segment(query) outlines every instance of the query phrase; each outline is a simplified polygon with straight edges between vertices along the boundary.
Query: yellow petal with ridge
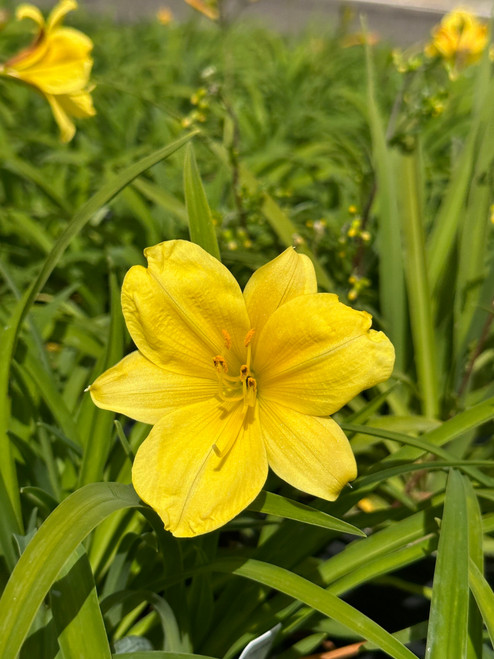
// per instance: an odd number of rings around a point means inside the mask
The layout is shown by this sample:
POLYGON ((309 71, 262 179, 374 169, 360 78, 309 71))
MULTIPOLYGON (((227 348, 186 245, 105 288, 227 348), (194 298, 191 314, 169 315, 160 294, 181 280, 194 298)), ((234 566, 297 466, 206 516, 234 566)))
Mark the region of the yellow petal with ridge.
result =
POLYGON ((268 319, 278 307, 301 295, 317 293, 317 283, 314 268, 311 261, 307 256, 299 254, 292 248, 288 248, 283 253, 254 272, 244 289, 244 296, 252 328, 256 329, 252 341, 252 351, 254 356, 257 343, 262 330, 268 319))
POLYGON ((266 479, 268 468, 265 448, 262 442, 258 419, 251 411, 245 412, 241 403, 229 408, 222 403, 208 401, 180 408, 163 418, 154 428, 138 450, 132 472, 132 481, 138 495, 158 512, 166 528, 179 537, 188 537, 206 533, 222 526, 248 506, 261 490, 266 479), (214 444, 227 450, 220 457, 213 448, 214 444))
POLYGON ((348 439, 338 425, 331 419, 315 417, 299 413, 286 407, 260 400, 259 407, 259 417, 267 452, 269 465, 278 476, 298 489, 315 496, 331 501, 337 498, 342 488, 350 481, 355 479, 357 474, 356 463, 348 439))
POLYGON ((151 425, 155 424, 165 415, 177 407, 181 407, 214 398, 218 391, 218 383, 216 378, 211 380, 178 375, 155 365, 136 351, 121 359, 121 361, 98 377, 89 389, 93 402, 100 408, 114 411, 151 425))
POLYGON ((336 295, 320 293, 297 298, 279 308, 267 322, 260 338, 254 366, 260 397, 309 415, 324 416, 334 413, 361 391, 389 378, 394 365, 394 347, 383 333, 370 330, 371 317, 368 313, 355 310, 339 302, 336 295))
POLYGON ((244 339, 250 327, 245 304, 238 284, 231 273, 216 259, 199 247, 187 241, 177 240, 165 242, 145 250, 149 268, 134 265, 125 277, 122 290, 122 308, 128 329, 137 347, 149 360, 174 372, 201 377, 210 377, 213 372, 213 358, 218 355, 224 356, 232 373, 236 374, 245 359, 244 339), (227 332, 231 340, 231 348, 227 347, 223 330, 227 332))

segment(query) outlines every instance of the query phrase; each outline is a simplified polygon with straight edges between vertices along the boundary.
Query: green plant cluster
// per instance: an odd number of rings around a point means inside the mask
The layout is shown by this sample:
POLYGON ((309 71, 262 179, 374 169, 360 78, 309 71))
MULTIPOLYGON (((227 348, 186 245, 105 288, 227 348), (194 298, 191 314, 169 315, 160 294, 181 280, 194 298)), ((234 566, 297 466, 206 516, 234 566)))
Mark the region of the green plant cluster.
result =
MULTIPOLYGON (((0 79, 0 588, 0 658, 89 659, 203 656, 233 659, 249 642, 281 622, 272 651, 282 659, 292 659, 359 642, 364 656, 406 659, 418 655, 428 659, 493 658, 494 596, 491 587, 494 521, 493 244, 494 76, 488 57, 451 82, 438 63, 399 72, 391 47, 353 45, 342 27, 314 27, 298 37, 283 37, 253 25, 210 26, 145 23, 130 26, 86 18, 80 28, 94 40, 96 118, 80 122, 74 143, 61 147, 47 104, 30 89, 0 79), (313 258, 320 287, 369 312, 394 343, 397 356, 395 377, 388 383, 359 396, 335 417, 350 437, 359 467, 359 478, 333 503, 314 501, 271 476, 258 500, 222 530, 199 538, 179 540, 164 531, 158 517, 140 502, 129 484, 132 457, 150 428, 95 408, 84 388, 131 349, 119 303, 121 279, 130 266, 143 262, 142 249, 166 239, 190 237, 223 260, 243 284, 253 270, 292 244, 313 258), (372 585, 376 600, 417 598, 420 615, 404 612, 401 621, 376 620, 365 589, 372 585)), ((19 27, 9 22, 0 33, 1 55, 7 57, 23 40, 19 27)))

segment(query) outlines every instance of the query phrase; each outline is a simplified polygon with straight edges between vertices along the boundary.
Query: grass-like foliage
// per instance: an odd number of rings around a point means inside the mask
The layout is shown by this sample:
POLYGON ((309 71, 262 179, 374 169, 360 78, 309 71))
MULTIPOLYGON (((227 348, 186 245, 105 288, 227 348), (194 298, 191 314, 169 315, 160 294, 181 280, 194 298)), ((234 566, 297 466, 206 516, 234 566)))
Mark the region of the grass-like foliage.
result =
MULTIPOLYGON (((196 655, 234 659, 249 642, 281 623, 270 652, 283 659, 292 659, 347 646, 347 656, 443 659, 493 658, 494 596, 491 588, 494 521, 494 334, 493 330, 494 254, 493 232, 494 74, 487 47, 482 59, 450 76, 440 61, 412 53, 398 55, 385 45, 363 46, 364 36, 315 26, 301 36, 286 38, 252 25, 159 24, 118 25, 86 17, 77 26, 94 41, 93 100, 98 115, 78 121, 75 140, 62 146, 47 103, 30 88, 0 77, 0 585, 0 658, 55 659, 166 658, 196 655), (332 504, 304 495, 271 474, 262 492, 249 508, 218 531, 182 540, 165 531, 158 515, 140 501, 130 484, 132 460, 150 427, 96 407, 84 389, 133 348, 121 314, 121 281, 131 265, 144 264, 143 248, 167 240, 189 237, 228 266, 243 286, 252 272, 292 244, 312 259, 321 291, 337 292, 344 303, 369 312, 396 347, 396 366, 391 380, 361 394, 334 417, 350 438, 360 475, 332 504)), ((3 61, 27 43, 23 29, 13 20, 0 33, 0 56, 3 61)))

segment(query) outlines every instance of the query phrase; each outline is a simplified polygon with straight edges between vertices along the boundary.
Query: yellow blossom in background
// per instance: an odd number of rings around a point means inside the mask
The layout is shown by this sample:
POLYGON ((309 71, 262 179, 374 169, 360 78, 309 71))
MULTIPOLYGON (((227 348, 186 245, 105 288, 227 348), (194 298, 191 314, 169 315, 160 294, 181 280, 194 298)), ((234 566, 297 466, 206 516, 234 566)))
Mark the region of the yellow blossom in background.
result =
POLYGON ((380 36, 376 33, 360 31, 353 33, 347 35, 342 38, 341 43, 342 47, 345 48, 352 47, 360 45, 366 45, 373 46, 380 42, 380 36))
POLYGON ((454 78, 460 70, 479 60, 487 44, 487 25, 481 22, 469 11, 462 9, 457 9, 445 15, 440 24, 433 29, 431 42, 425 48, 425 53, 430 57, 439 57, 443 59, 450 69, 450 76, 454 78))
POLYGON ((211 20, 215 21, 219 19, 218 0, 185 0, 185 2, 193 8, 201 13, 211 20))
POLYGON ((77 8, 77 2, 73 0, 62 0, 54 8, 46 21, 37 7, 29 4, 23 4, 18 7, 16 14, 18 20, 28 18, 34 21, 39 29, 32 44, 0 67, 0 74, 19 80, 32 86, 42 93, 49 103, 61 132, 61 137, 64 142, 70 141, 75 133, 75 127, 70 117, 80 118, 94 116, 95 112, 90 94, 89 79, 93 62, 90 56, 93 45, 89 37, 78 30, 60 25, 66 14, 77 8))
POLYGON ((149 267, 133 266, 127 274, 122 287, 122 312, 137 349, 104 373, 88 388, 93 400, 100 408, 113 410, 154 426, 137 453, 131 477, 139 496, 157 511, 166 526, 175 536, 193 536, 217 529, 233 518, 252 502, 264 485, 269 465, 279 476, 298 489, 327 500, 335 500, 344 485, 356 477, 356 466, 349 442, 339 426, 329 417, 363 390, 389 378, 394 364, 394 347, 383 333, 371 330, 371 315, 341 304, 335 294, 317 293, 316 275, 311 261, 291 248, 253 273, 243 292, 227 268, 195 244, 175 239, 144 250, 149 267))
POLYGON ((166 7, 161 7, 157 12, 156 17, 158 21, 163 25, 169 25, 173 20, 173 14, 170 8, 166 7))

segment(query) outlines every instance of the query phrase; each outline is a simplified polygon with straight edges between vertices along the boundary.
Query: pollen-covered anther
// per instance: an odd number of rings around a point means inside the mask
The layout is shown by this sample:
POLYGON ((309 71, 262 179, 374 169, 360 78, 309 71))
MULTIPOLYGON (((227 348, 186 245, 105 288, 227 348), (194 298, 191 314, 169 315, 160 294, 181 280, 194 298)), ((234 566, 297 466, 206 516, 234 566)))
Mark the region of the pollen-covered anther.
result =
POLYGON ((231 347, 232 341, 231 336, 227 330, 224 328, 221 332, 224 339, 224 344, 228 351, 231 347))
POLYGON ((213 358, 213 362, 216 369, 219 374, 225 374, 228 372, 228 368, 225 358, 220 355, 218 355, 213 358))
POLYGON ((249 346, 250 343, 255 333, 255 329, 250 329, 246 335, 244 341, 244 343, 245 347, 249 346))
POLYGON ((240 379, 243 383, 247 378, 247 377, 249 374, 249 367, 245 364, 240 367, 240 379))
POLYGON ((246 387, 244 398, 244 407, 254 407, 256 402, 257 394, 257 384, 256 380, 252 376, 248 376, 245 383, 246 387))

